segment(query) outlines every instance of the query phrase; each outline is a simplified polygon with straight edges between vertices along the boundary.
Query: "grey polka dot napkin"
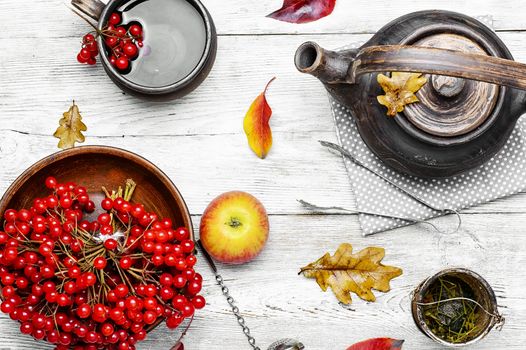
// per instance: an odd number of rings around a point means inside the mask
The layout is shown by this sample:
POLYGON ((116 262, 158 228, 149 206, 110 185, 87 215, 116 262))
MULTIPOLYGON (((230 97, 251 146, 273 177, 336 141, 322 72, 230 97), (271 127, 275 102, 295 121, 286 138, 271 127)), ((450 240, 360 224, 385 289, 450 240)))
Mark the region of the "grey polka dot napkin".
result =
MULTIPOLYGON (((526 163, 525 144, 522 131, 525 126, 526 120, 520 118, 506 145, 495 157, 480 167, 455 177, 440 179, 422 179, 399 173, 385 165, 371 152, 361 138, 349 110, 330 98, 331 106, 337 129, 338 138, 342 147, 375 172, 383 175, 399 186, 410 191, 434 207, 459 210, 514 194, 526 188, 526 176, 523 176, 526 163)), ((374 174, 344 157, 345 165, 355 194, 357 209, 361 211, 377 213, 418 220, 426 220, 440 215, 440 213, 427 207, 374 174)), ((411 224, 411 222, 372 215, 360 214, 359 218, 364 236, 411 224)))

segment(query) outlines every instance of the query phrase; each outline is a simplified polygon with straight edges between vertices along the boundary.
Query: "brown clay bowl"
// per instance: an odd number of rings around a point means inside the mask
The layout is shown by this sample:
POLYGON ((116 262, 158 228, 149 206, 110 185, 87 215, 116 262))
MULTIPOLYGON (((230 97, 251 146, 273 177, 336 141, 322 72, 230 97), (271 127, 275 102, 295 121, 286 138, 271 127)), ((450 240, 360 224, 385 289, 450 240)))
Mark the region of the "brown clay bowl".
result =
POLYGON ((186 226, 189 230, 193 239, 193 229, 190 214, 181 194, 169 178, 159 169, 147 160, 131 152, 117 148, 105 146, 83 146, 55 153, 33 164, 18 177, 7 190, 0 201, 0 214, 9 208, 21 209, 30 207, 34 198, 49 194, 44 184, 46 177, 54 176, 61 182, 72 181, 87 188, 90 195, 98 207, 103 196, 101 187, 105 186, 110 191, 124 185, 126 180, 131 178, 138 184, 131 201, 143 203, 148 211, 154 212, 161 217, 171 218, 175 226, 186 226))
MULTIPOLYGON (((194 238, 192 222, 189 211, 183 198, 173 182, 158 168, 147 160, 134 153, 119 148, 104 146, 82 146, 55 153, 38 161, 23 172, 11 185, 0 200, 0 216, 7 208, 21 209, 30 207, 34 198, 50 194, 44 184, 46 177, 53 176, 60 182, 72 181, 86 187, 97 208, 93 216, 101 212, 100 203, 104 196, 100 188, 104 186, 110 191, 124 185, 126 180, 131 178, 138 184, 133 195, 132 201, 144 204, 146 210, 154 212, 160 217, 169 217, 173 222, 175 227, 184 226, 188 228, 192 239, 194 238)), ((163 320, 160 320, 149 327, 148 331, 152 330, 163 320)))

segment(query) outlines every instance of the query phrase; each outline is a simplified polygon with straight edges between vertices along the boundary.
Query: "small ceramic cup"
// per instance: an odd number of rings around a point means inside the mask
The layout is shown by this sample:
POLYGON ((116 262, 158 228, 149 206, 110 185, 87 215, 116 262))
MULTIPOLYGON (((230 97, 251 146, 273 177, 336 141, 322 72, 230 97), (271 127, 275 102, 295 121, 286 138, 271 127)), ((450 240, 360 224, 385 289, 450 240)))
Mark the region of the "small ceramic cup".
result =
MULTIPOLYGON (((201 58, 193 70, 185 77, 179 80, 163 86, 146 86, 135 83, 122 74, 114 67, 110 63, 106 51, 104 40, 98 40, 98 43, 102 64, 106 72, 113 82, 124 91, 138 97, 150 100, 168 100, 182 97, 189 93, 199 86, 205 79, 208 75, 215 61, 217 46, 217 34, 213 20, 209 12, 199 0, 185 0, 196 9, 201 16, 205 26, 206 36, 205 47, 201 58)), ((116 9, 131 0, 110 0, 106 5, 99 0, 71 0, 71 4, 85 15, 90 17, 98 22, 98 30, 102 30, 107 23, 110 16, 116 9)))
POLYGON ((502 327, 504 323, 504 319, 499 313, 495 294, 488 282, 478 274, 470 270, 462 268, 450 268, 441 271, 423 281, 413 292, 411 307, 414 320, 419 329, 427 336, 436 342, 447 347, 456 348, 474 344, 482 339, 495 327, 502 327), (474 294, 474 298, 488 313, 481 312, 481 316, 477 321, 478 330, 470 340, 462 343, 450 343, 434 334, 425 322, 423 308, 424 298, 433 284, 440 278, 445 277, 455 278, 467 284, 472 290, 474 294))

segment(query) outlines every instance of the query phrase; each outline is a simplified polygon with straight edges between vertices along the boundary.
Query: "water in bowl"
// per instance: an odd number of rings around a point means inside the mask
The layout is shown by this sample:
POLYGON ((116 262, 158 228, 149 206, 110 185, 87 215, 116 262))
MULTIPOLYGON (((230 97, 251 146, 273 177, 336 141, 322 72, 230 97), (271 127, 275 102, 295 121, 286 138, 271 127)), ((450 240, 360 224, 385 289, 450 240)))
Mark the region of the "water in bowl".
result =
POLYGON ((116 9, 122 16, 122 22, 125 26, 138 21, 142 25, 144 34, 144 46, 140 49, 138 57, 131 64, 130 70, 123 74, 127 79, 136 84, 147 87, 161 87, 173 84, 183 79, 191 73, 198 64, 204 54, 207 36, 204 19, 194 6, 185 0, 132 0, 116 9))

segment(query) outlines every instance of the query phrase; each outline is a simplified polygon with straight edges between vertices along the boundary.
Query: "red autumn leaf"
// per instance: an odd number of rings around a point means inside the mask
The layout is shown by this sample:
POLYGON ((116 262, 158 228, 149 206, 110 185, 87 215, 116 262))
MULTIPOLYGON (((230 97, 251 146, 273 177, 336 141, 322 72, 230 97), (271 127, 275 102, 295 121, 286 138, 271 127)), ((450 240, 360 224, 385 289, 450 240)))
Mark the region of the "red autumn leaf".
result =
POLYGON ((248 141, 250 147, 259 158, 265 158, 269 151, 272 145, 272 133, 269 125, 269 121, 272 114, 272 110, 268 104, 265 95, 269 85, 276 78, 272 78, 267 84, 264 90, 252 103, 245 117, 243 125, 248 141))
POLYGON ((374 339, 370 339, 350 346, 347 350, 400 350, 404 341, 405 340, 399 340, 387 338, 376 338, 374 339))
POLYGON ((333 12, 335 6, 336 0, 284 0, 282 8, 266 16, 278 20, 291 23, 305 23, 312 22, 329 15, 333 12))

